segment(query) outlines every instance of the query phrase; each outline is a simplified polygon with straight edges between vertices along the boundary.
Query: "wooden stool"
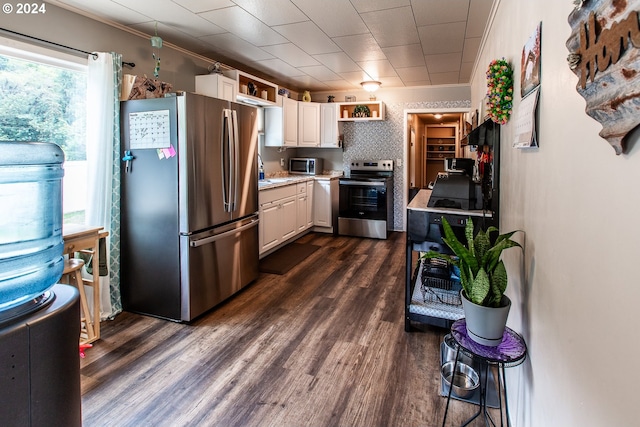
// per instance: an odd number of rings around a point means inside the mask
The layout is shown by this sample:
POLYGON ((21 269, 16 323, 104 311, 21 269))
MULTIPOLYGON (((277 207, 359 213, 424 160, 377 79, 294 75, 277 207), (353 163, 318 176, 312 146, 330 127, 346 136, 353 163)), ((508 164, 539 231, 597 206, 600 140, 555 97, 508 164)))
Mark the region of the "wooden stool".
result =
POLYGON ((80 317, 81 325, 80 344, 84 344, 92 342, 97 339, 85 291, 84 286, 84 282, 82 278, 81 270, 84 265, 84 260, 73 258, 68 258, 64 263, 63 277, 68 275, 69 281, 69 285, 73 281, 79 292, 80 296, 81 318, 80 317))

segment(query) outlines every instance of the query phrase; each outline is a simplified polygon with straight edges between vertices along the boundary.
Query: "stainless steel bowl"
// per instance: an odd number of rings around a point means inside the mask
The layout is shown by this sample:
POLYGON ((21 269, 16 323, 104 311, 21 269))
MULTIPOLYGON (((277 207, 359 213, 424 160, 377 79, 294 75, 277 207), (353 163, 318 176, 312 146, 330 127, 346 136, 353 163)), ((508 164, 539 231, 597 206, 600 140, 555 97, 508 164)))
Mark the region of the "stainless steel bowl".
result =
POLYGON ((441 376, 445 383, 445 393, 448 393, 450 387, 452 387, 452 393, 461 398, 469 398, 479 386, 479 377, 475 370, 468 365, 460 362, 457 362, 455 376, 453 371, 455 361, 451 361, 442 365, 441 372, 441 376))
MULTIPOLYGON (((443 355, 442 362, 444 363, 455 360, 456 353, 457 349, 457 345, 454 339, 451 334, 447 334, 444 338, 443 355)), ((461 350, 458 354, 458 361, 470 366, 474 365, 473 364, 473 359, 466 353, 461 350)))

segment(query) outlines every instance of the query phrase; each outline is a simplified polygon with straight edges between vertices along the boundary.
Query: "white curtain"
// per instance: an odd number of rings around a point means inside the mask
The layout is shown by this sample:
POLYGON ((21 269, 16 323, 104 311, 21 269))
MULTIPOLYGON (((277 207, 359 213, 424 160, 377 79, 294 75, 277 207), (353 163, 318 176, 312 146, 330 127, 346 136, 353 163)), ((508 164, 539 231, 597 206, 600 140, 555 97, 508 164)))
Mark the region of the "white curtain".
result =
POLYGON ((119 163, 119 86, 121 82, 121 55, 113 53, 97 53, 89 56, 88 63, 86 117, 87 140, 88 192, 85 224, 93 226, 101 226, 110 233, 106 243, 107 264, 110 275, 100 277, 101 319, 112 317, 121 311, 119 287, 119 163))

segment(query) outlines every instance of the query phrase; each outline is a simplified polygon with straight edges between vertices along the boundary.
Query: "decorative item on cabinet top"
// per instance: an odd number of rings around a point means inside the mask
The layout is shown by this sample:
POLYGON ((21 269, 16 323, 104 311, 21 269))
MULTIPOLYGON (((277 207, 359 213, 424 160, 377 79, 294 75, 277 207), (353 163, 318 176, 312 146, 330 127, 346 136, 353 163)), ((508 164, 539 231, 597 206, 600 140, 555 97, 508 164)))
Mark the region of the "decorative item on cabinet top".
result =
POLYGON ((378 121, 385 120, 385 104, 381 101, 372 101, 368 102, 350 102, 338 103, 339 114, 338 115, 338 121, 378 121))

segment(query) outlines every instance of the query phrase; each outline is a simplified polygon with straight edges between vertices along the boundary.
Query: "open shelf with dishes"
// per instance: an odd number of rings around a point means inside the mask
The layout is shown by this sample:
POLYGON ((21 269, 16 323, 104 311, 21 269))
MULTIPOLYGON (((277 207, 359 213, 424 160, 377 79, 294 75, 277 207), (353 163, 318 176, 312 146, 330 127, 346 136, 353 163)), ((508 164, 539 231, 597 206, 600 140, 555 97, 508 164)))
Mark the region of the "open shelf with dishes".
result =
POLYGON ((237 101, 244 102, 251 104, 265 106, 274 106, 277 104, 278 86, 272 83, 238 70, 234 70, 235 78, 236 79, 238 88, 237 93, 237 101))
POLYGON ((338 103, 338 108, 339 112, 337 121, 380 121, 385 120, 385 104, 381 101, 366 101, 364 102, 344 102, 338 103))

